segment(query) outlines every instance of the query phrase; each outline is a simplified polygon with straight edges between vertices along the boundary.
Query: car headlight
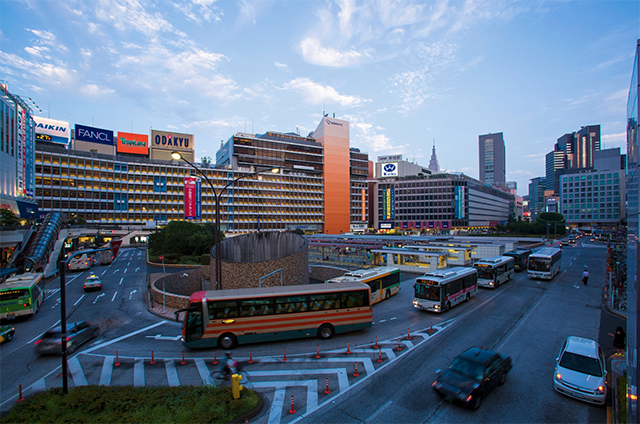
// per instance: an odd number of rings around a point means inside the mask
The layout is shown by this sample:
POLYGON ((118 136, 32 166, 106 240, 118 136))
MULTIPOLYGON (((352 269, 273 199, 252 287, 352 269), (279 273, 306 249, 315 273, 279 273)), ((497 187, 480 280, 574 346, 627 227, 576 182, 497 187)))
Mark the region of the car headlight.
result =
POLYGON ((555 375, 555 380, 558 382, 562 382, 562 377, 560 373, 558 371, 555 375))
POLYGON ((599 385, 597 389, 596 390, 596 394, 604 394, 606 390, 604 386, 603 385, 599 385))

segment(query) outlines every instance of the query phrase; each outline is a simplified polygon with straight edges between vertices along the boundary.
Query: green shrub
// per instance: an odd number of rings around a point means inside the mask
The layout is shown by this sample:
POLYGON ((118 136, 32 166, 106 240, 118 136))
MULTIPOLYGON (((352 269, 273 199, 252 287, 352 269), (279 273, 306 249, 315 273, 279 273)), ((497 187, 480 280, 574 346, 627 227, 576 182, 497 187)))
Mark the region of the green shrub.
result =
POLYGON ((201 265, 210 265, 210 261, 211 257, 210 254, 203 254, 201 257, 201 265))
POLYGON ((36 394, 13 407, 6 417, 0 420, 0 423, 229 423, 254 408, 259 402, 258 394, 246 388, 241 392, 241 398, 233 401, 230 387, 196 386, 162 387, 130 387, 82 386, 71 389, 67 395, 63 396, 61 387, 36 394))

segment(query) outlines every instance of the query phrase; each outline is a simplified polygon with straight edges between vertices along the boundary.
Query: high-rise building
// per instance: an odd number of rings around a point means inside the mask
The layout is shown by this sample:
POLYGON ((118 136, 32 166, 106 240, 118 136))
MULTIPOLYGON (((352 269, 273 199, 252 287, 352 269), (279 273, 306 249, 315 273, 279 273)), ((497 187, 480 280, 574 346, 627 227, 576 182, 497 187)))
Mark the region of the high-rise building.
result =
POLYGON ((545 197, 546 177, 537 177, 532 179, 529 185, 529 196, 528 206, 530 214, 531 221, 534 222, 538 214, 544 211, 545 205, 545 197))
POLYGON ((600 125, 592 125, 583 127, 577 132, 565 134, 559 138, 554 146, 554 150, 546 155, 546 190, 553 190, 555 195, 559 195, 559 183, 560 175, 564 174, 568 169, 572 172, 576 170, 593 168, 594 164, 595 152, 599 151, 601 147, 601 134, 600 125))
POLYGON ((498 133, 491 133, 479 136, 479 180, 488 184, 503 187, 506 181, 506 173, 505 146, 502 132, 498 133))
POLYGON ((434 138, 434 140, 432 149, 432 153, 428 168, 433 173, 438 173, 440 170, 439 163, 436 155, 435 140, 434 138))

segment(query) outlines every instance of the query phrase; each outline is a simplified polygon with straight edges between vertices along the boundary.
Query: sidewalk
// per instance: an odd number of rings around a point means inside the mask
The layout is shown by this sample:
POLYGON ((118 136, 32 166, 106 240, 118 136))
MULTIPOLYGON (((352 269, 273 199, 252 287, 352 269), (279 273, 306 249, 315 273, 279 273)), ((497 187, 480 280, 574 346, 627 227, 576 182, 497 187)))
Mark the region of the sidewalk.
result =
POLYGON ((617 397, 618 385, 618 379, 623 376, 626 377, 627 359, 625 354, 615 354, 609 357, 610 369, 610 381, 612 405, 612 412, 607 414, 607 419, 608 423, 618 424, 620 421, 620 417, 619 417, 621 406, 618 401, 617 397))

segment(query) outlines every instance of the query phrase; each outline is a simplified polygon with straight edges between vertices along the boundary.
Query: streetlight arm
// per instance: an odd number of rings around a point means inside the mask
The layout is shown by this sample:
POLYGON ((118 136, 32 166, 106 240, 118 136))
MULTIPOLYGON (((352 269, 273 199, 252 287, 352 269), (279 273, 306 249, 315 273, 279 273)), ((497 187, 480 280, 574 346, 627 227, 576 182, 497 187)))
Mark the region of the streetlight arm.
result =
POLYGON ((203 173, 200 169, 183 157, 181 155, 181 160, 185 161, 185 162, 193 168, 201 175, 202 175, 209 185, 213 191, 215 197, 216 195, 217 197, 216 191, 212 183, 209 179, 206 174, 203 173))

